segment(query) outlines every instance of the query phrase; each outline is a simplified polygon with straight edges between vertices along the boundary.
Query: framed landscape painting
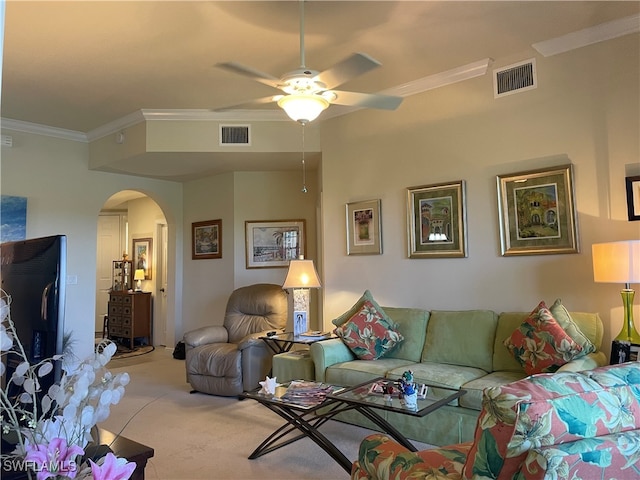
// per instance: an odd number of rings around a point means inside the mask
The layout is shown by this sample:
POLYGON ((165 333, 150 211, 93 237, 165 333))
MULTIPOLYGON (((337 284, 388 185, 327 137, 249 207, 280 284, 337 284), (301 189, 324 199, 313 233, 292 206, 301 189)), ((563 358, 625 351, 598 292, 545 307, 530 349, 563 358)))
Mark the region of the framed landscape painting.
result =
POLYGON ((379 200, 373 200, 350 203, 346 204, 347 255, 351 255, 382 254, 381 225, 381 201, 379 200))
POLYGON ((133 239, 133 266, 134 270, 139 269, 143 269, 145 273, 145 280, 152 280, 153 263, 152 238, 139 238, 137 239, 133 239))
POLYGON ((306 234, 305 229, 305 220, 295 220, 257 221, 245 221, 246 268, 287 268, 290 260, 296 259, 305 253, 306 234))
POLYGON ((497 176, 498 199, 501 243, 501 252, 502 256, 545 254, 579 253, 578 246, 572 165, 564 165, 554 168, 529 171, 506 175, 497 176))
POLYGON ((408 258, 467 257, 465 191, 465 182, 461 180, 454 182, 407 188, 407 214, 408 258))
POLYGON ((192 223, 192 259, 211 259, 222 258, 222 219, 197 222, 192 223))

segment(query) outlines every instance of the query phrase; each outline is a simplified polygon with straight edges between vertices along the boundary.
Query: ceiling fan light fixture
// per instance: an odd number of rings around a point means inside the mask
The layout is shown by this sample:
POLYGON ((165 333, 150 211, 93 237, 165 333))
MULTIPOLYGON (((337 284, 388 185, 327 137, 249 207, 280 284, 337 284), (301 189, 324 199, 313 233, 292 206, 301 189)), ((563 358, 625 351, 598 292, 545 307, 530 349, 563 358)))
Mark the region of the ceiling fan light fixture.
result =
POLYGON ((317 95, 293 94, 284 96, 277 101, 278 106, 282 108, 292 120, 304 124, 314 120, 331 104, 324 98, 317 95))

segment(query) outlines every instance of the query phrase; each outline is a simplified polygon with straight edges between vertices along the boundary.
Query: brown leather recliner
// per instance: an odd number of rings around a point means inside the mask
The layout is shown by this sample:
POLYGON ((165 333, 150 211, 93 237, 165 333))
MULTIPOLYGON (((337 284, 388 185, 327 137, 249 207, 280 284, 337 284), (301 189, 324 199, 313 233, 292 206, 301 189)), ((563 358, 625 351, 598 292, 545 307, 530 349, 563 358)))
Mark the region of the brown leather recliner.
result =
POLYGON ((183 339, 186 349, 186 370, 187 380, 196 391, 221 396, 235 396, 258 387, 260 382, 270 373, 273 353, 259 337, 270 331, 282 331, 286 326, 288 311, 287 294, 280 285, 270 284, 255 284, 235 289, 228 301, 223 326, 207 326, 185 333, 183 339))

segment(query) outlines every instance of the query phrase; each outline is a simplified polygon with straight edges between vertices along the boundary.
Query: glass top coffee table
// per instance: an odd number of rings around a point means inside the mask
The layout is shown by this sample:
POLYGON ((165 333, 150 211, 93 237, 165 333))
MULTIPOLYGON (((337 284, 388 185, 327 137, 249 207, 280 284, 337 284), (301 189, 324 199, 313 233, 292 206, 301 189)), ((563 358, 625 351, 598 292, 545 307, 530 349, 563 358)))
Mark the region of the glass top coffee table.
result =
POLYGON ((352 387, 343 387, 307 381, 291 382, 278 387, 274 395, 263 394, 258 391, 245 392, 243 396, 257 401, 285 419, 285 423, 265 439, 247 458, 254 459, 307 436, 326 452, 349 473, 352 463, 328 438, 319 431, 321 426, 341 412, 356 410, 375 424, 384 432, 411 451, 417 451, 416 447, 398 430, 377 413, 377 410, 384 410, 422 417, 464 395, 466 391, 427 384, 428 391, 425 399, 418 399, 416 409, 403 407, 397 394, 388 399, 382 394, 376 393, 374 386, 384 383, 393 384, 393 380, 378 378, 352 387), (437 398, 428 392, 437 392, 437 398))

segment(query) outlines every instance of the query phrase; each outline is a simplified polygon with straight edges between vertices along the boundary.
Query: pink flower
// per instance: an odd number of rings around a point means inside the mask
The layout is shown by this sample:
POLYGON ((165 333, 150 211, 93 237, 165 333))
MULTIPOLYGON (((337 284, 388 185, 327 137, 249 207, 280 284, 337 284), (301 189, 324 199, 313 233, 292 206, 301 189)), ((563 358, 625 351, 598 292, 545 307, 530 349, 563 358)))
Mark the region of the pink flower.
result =
POLYGON ((32 464, 37 473, 37 480, 42 480, 62 474, 69 478, 75 478, 77 471, 77 465, 75 461, 75 456, 84 454, 84 450, 77 445, 68 446, 66 439, 57 437, 52 439, 48 444, 32 444, 28 442, 25 448, 26 450, 25 461, 32 464))
POLYGON ((102 465, 99 465, 90 460, 91 469, 93 480, 125 480, 129 479, 136 467, 135 462, 127 462, 126 459, 116 457, 113 453, 109 453, 103 458, 102 465))

